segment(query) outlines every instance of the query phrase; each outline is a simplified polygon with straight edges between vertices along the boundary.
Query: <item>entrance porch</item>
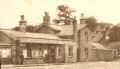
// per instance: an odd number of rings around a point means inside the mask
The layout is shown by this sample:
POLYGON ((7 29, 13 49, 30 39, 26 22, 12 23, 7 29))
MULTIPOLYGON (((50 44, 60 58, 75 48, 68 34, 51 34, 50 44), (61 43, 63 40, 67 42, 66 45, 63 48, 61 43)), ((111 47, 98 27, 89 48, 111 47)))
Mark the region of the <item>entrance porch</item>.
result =
POLYGON ((56 44, 40 44, 30 43, 26 43, 25 46, 20 47, 22 48, 22 53, 24 56, 24 64, 28 64, 43 63, 54 63, 61 62, 65 62, 65 51, 64 47, 66 47, 64 45, 56 44))
POLYGON ((33 63, 31 64, 40 63, 67 63, 76 62, 76 51, 77 47, 76 42, 74 42, 67 40, 55 40, 43 39, 39 39, 25 38, 21 38, 19 42, 18 41, 16 48, 17 46, 16 51, 16 60, 17 64, 20 64, 22 62, 20 56, 21 55, 23 54, 24 55, 24 59, 23 64, 28 64, 33 63), (46 58, 46 54, 47 56, 49 58, 46 58))

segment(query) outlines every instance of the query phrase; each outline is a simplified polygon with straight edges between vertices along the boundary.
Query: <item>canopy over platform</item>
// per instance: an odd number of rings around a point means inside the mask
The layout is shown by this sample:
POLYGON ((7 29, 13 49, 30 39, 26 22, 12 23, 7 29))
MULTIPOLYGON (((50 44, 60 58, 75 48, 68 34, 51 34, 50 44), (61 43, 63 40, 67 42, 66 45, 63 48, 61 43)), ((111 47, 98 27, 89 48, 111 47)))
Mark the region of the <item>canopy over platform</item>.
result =
POLYGON ((66 39, 62 39, 55 35, 50 34, 38 33, 33 33, 27 32, 25 33, 17 31, 2 29, 0 29, 0 33, 1 31, 4 35, 5 34, 12 39, 16 41, 18 40, 20 43, 34 43, 41 44, 39 43, 48 44, 65 44, 76 45, 77 43, 78 42, 74 42, 70 40, 66 39))
POLYGON ((65 44, 76 45, 76 42, 75 42, 68 40, 64 40, 52 39, 39 39, 27 38, 20 38, 20 42, 23 43, 40 43, 53 44, 65 44))

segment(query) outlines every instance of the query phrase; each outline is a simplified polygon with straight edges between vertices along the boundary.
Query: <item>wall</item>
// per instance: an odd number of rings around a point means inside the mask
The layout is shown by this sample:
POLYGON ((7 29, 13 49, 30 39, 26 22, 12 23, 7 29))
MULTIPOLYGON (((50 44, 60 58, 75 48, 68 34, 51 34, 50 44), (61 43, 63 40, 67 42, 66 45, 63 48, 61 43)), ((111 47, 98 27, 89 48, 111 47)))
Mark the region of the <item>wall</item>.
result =
POLYGON ((76 55, 77 51, 77 46, 76 45, 72 45, 73 49, 73 57, 70 57, 69 55, 69 51, 68 50, 69 46, 72 46, 70 45, 65 45, 65 62, 67 63, 76 62, 77 60, 77 53, 76 55))
POLYGON ((16 64, 16 44, 14 40, 13 40, 5 34, 2 32, 0 32, 0 42, 13 44, 11 46, 11 58, 12 56, 11 61, 13 64, 16 64))
POLYGON ((78 36, 79 38, 77 39, 80 39, 79 42, 85 44, 87 43, 85 42, 89 42, 93 39, 91 39, 92 33, 86 26, 84 29, 80 30, 79 34, 80 33, 78 36), (84 34, 87 33, 87 35, 84 34))
POLYGON ((11 58, 11 48, 8 44, 8 46, 4 45, 0 45, 0 54, 1 52, 0 58, 2 58, 1 61, 2 64, 11 64, 12 63, 11 58))
POLYGON ((89 59, 87 60, 92 61, 110 61, 114 59, 114 51, 113 50, 109 50, 95 49, 91 49, 89 53, 89 59))
POLYGON ((5 34, 1 32, 0 33, 0 41, 6 43, 10 43, 11 44, 13 40, 5 34))
POLYGON ((78 56, 79 60, 80 61, 109 61, 114 59, 114 52, 111 50, 107 50, 97 49, 93 49, 89 47, 89 42, 92 42, 99 41, 100 38, 101 40, 102 35, 100 34, 95 34, 97 35, 93 38, 95 39, 92 39, 92 32, 87 28, 83 28, 85 29, 80 30, 78 34, 78 45, 79 45, 78 47, 80 50, 78 53, 79 58, 78 56), (85 48, 88 48, 88 57, 86 54, 85 48), (88 34, 87 38, 88 36, 88 42, 87 39, 85 35, 85 31, 86 32, 87 32, 88 34))
POLYGON ((77 58, 78 56, 78 61, 86 61, 85 48, 87 48, 87 45, 89 44, 86 44, 92 40, 91 37, 92 34, 90 30, 86 27, 82 29, 83 30, 78 31, 78 51, 77 58), (86 32, 87 34, 88 35, 85 34, 86 32))

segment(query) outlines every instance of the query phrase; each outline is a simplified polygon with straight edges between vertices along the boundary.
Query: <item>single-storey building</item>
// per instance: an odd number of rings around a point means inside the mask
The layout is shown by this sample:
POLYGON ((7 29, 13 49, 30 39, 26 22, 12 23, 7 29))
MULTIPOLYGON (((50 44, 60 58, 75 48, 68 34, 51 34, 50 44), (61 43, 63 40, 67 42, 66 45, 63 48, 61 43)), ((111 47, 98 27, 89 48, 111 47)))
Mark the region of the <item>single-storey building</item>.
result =
POLYGON ((83 54, 82 60, 80 61, 110 61, 114 59, 114 52, 116 52, 112 49, 109 49, 107 48, 103 45, 99 43, 90 43, 85 46, 87 47, 84 47, 84 51, 85 50, 82 54, 83 54))
POLYGON ((112 49, 116 50, 115 51, 114 55, 115 53, 115 59, 119 59, 120 57, 120 41, 116 41, 118 42, 112 42, 108 44, 107 48, 112 49))

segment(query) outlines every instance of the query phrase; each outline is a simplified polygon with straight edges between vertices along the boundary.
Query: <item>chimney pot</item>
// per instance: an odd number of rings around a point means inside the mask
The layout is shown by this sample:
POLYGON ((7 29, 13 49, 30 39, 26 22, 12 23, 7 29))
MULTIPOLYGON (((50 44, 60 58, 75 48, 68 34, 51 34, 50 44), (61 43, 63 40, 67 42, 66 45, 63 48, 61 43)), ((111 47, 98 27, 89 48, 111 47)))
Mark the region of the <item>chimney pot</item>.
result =
POLYGON ((45 16, 43 16, 43 24, 48 25, 50 24, 50 17, 48 13, 49 12, 44 12, 45 16))
POLYGON ((85 18, 84 17, 84 13, 81 13, 81 19, 85 18))
POLYGON ((81 13, 80 24, 84 24, 85 22, 84 13, 81 13))
POLYGON ((19 31, 22 32, 26 32, 26 23, 27 23, 24 19, 24 15, 19 16, 21 17, 21 20, 19 22, 19 31))
POLYGON ((24 20, 24 15, 21 15, 21 20, 24 20))

